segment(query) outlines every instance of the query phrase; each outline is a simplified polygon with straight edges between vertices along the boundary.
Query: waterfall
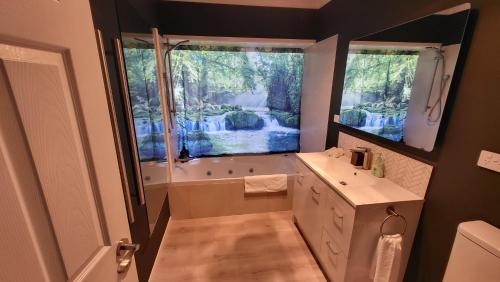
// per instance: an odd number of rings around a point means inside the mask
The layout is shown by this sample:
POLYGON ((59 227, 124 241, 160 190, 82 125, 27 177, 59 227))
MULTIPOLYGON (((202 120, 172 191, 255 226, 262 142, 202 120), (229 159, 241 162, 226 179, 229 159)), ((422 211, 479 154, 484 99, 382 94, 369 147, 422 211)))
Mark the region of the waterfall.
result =
POLYGON ((184 125, 186 130, 188 131, 199 130, 199 125, 198 121, 192 121, 187 119, 183 119, 184 125))
POLYGON ((225 125, 225 119, 226 113, 222 115, 205 117, 203 121, 201 121, 201 129, 206 132, 224 131, 226 130, 225 125))
POLYGON ((365 112, 367 115, 366 119, 365 124, 362 128, 373 128, 371 129, 382 128, 385 124, 390 125, 398 127, 402 126, 402 123, 404 123, 404 119, 403 119, 398 115, 391 116, 387 116, 381 113, 373 113, 366 111, 365 112))
POLYGON ((382 128, 384 125, 386 121, 386 119, 383 114, 379 113, 370 113, 372 112, 365 111, 366 115, 367 113, 365 124, 363 127, 366 128, 382 128))
POLYGON ((274 131, 282 130, 283 129, 279 124, 277 120, 278 119, 273 118, 268 114, 266 112, 266 114, 259 112, 257 112, 257 116, 258 114, 264 121, 264 128, 265 130, 274 131))
POLYGON ((260 109, 252 108, 252 110, 256 110, 255 113, 264 120, 264 127, 260 130, 265 131, 271 132, 273 131, 277 132, 294 133, 299 133, 298 129, 291 128, 287 127, 284 127, 279 124, 278 120, 273 117, 269 114, 269 110, 267 107, 263 109, 260 109))

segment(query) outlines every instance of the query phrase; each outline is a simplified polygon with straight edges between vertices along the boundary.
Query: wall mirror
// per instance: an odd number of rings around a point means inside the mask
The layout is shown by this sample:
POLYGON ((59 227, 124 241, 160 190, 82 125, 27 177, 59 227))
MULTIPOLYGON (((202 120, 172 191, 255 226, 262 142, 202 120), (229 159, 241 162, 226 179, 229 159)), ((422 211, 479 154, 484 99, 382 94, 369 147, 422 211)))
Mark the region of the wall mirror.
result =
POLYGON ((341 124, 397 142, 427 151, 433 150, 451 85, 459 80, 456 70, 458 58, 465 55, 461 50, 465 30, 470 14, 470 4, 464 4, 357 39, 350 42, 345 75, 340 116, 341 124))

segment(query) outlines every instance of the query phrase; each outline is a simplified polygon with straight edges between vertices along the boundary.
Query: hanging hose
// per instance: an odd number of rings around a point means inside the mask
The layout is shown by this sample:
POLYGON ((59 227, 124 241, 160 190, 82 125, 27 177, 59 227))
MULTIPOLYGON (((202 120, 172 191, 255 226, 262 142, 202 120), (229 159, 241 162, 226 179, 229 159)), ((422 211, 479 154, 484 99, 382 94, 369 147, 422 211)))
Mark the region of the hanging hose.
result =
MULTIPOLYGON (((433 105, 429 107, 427 103, 428 110, 430 108, 427 118, 427 125, 433 125, 439 121, 442 115, 442 101, 447 83, 450 77, 447 73, 445 76, 445 58, 442 49, 436 49, 438 56, 436 59, 437 60, 436 67, 441 63, 441 78, 439 88, 439 95, 433 105), (437 112, 437 116, 433 117, 436 110, 437 112)), ((432 90, 433 84, 431 84, 431 92, 432 90)), ((428 98, 430 99, 431 94, 428 98)))

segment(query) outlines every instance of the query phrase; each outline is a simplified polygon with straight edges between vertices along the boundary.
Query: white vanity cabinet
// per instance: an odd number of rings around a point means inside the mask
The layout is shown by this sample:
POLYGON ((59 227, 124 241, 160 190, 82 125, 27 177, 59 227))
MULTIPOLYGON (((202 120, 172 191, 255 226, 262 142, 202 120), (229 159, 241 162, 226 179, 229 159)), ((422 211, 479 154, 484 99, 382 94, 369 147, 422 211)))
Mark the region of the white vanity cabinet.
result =
POLYGON ((320 251, 321 230, 322 222, 321 217, 322 211, 320 203, 325 196, 325 192, 322 183, 311 170, 301 163, 297 162, 297 174, 294 185, 294 197, 293 199, 294 215, 297 221, 300 222, 303 235, 304 235, 312 248, 316 251, 320 251))
MULTIPOLYGON (((321 265, 330 280, 335 282, 350 281, 370 281, 369 274, 375 250, 380 234, 380 226, 388 215, 386 209, 391 206, 398 213, 404 216, 406 221, 406 229, 403 237, 402 256, 399 281, 402 281, 422 207, 423 199, 407 191, 386 179, 379 179, 372 176, 368 172, 355 169, 345 160, 333 159, 322 153, 299 153, 296 163, 297 175, 294 186, 293 212, 296 223, 321 265)), ((384 226, 383 231, 387 233, 393 233, 402 232, 404 228, 400 218, 390 218, 384 226)))

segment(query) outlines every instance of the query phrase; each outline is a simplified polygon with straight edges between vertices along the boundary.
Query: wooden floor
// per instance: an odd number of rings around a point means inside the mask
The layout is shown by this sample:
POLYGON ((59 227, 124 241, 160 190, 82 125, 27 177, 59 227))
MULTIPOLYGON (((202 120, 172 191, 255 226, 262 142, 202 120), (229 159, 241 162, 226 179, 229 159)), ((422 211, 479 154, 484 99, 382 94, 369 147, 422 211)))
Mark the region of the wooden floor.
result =
POLYGON ((171 282, 182 281, 298 281, 326 281, 322 273, 292 221, 291 212, 273 212, 265 213, 170 221, 153 268, 150 281, 167 281, 171 282))

